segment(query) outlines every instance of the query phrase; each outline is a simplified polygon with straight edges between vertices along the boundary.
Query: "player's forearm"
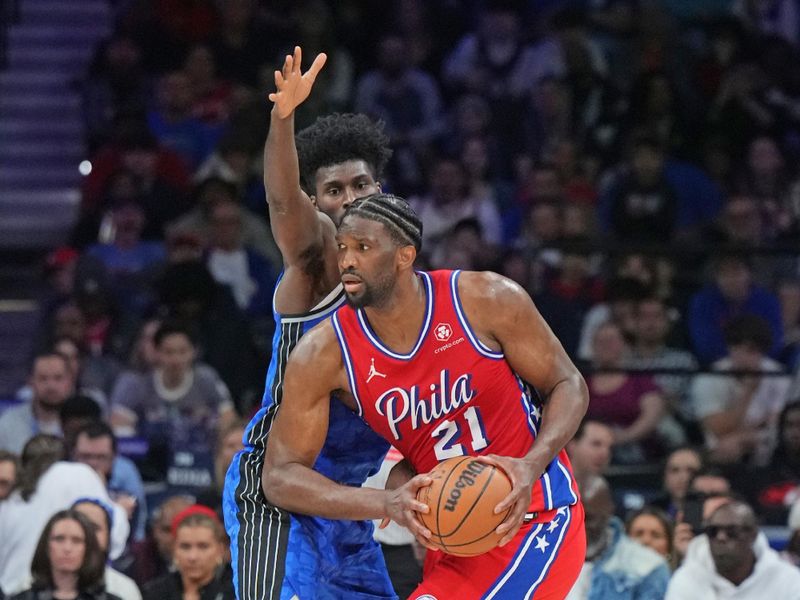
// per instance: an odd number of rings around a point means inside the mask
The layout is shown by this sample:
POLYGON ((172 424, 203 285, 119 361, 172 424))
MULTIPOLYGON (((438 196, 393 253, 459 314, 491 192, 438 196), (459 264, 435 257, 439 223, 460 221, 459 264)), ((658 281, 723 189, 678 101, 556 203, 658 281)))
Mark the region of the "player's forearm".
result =
POLYGON ((525 457, 527 461, 538 468, 549 463, 566 445, 574 436, 587 410, 589 401, 588 390, 582 377, 577 372, 560 381, 552 390, 544 405, 541 423, 537 437, 531 448, 525 457))
POLYGON ((300 179, 299 164, 295 142, 294 114, 282 119, 278 115, 274 107, 270 119, 270 127, 264 150, 264 182, 268 200, 272 210, 282 211, 291 207, 286 205, 296 198, 300 199, 299 190, 299 183, 300 179))
POLYGON ((386 516, 385 500, 386 492, 381 490, 340 485, 317 472, 299 463, 290 463, 282 466, 266 469, 262 477, 262 485, 267 500, 274 505, 292 512, 331 519, 352 520, 381 519, 386 516))

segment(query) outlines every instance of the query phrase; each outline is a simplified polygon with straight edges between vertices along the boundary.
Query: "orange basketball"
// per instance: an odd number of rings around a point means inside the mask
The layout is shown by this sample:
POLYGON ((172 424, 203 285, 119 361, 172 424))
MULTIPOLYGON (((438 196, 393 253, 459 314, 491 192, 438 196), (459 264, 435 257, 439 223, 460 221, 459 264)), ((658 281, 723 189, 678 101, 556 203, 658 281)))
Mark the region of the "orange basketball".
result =
POLYGON ((426 514, 417 513, 419 520, 432 532, 431 543, 447 553, 459 556, 472 556, 484 553, 495 547, 502 538, 494 531, 503 521, 511 510, 496 515, 493 511, 496 505, 509 494, 512 488, 510 480, 503 471, 491 465, 477 461, 473 457, 467 456, 448 459, 440 463, 428 474, 433 480, 432 485, 418 489, 417 500, 429 506, 430 512, 426 514))

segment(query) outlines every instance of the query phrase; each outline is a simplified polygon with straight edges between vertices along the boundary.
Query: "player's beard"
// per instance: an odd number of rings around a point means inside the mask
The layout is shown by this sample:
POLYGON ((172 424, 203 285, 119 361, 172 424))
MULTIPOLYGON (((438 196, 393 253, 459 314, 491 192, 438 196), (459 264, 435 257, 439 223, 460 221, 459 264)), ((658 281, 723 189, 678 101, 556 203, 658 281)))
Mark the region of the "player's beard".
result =
POLYGON ((395 284, 395 280, 392 274, 390 273, 379 277, 372 285, 362 278, 362 290, 359 294, 353 295, 346 292, 346 299, 349 305, 356 309, 367 307, 374 307, 379 308, 385 305, 392 294, 395 284))

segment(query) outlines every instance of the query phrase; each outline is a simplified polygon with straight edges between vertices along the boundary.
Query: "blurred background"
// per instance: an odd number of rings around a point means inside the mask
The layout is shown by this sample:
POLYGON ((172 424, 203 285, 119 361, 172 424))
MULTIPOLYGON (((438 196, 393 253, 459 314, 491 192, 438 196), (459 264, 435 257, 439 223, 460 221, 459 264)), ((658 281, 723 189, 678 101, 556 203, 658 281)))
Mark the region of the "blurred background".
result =
MULTIPOLYGON (((19 414, 0 418, 0 446, 18 455, 30 435, 9 435, 25 405, 82 414, 78 398, 91 399, 115 436, 115 452, 129 459, 144 481, 130 540, 142 540, 154 506, 170 493, 218 493, 226 461, 238 447, 242 424, 260 403, 273 329, 270 294, 282 264, 269 228, 261 167, 275 70, 295 45, 302 46, 306 67, 319 51, 328 53, 328 63, 296 117, 298 129, 331 112, 356 111, 382 121, 394 147, 382 188, 410 199, 426 223, 421 268, 491 269, 521 283, 588 380, 591 393, 589 443, 572 442, 575 469, 609 476, 620 515, 655 501, 675 517, 692 475, 709 467, 754 508, 781 549, 793 532, 786 519, 800 492, 800 97, 800 6, 795 0, 500 0, 338 0, 0 0, 0 407, 19 414), (145 400, 144 378, 156 373, 204 381, 191 416, 145 400), (691 454, 682 480, 671 489, 665 468, 675 451, 691 454), (70 358, 60 385, 57 365, 41 366, 33 357, 52 350, 70 358), (240 270, 224 268, 231 253, 244 257, 240 270)), ((36 432, 67 434, 61 420, 36 432)))

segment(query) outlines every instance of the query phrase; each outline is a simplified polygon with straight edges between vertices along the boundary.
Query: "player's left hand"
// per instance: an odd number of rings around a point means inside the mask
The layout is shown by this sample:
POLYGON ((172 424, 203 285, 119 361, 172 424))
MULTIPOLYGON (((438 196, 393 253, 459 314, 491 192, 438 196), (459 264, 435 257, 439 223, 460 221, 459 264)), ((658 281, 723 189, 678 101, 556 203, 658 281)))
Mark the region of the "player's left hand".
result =
POLYGON ((511 481, 512 489, 508 496, 501 501, 494 509, 495 515, 512 508, 506 519, 496 528, 496 533, 503 536, 499 543, 500 547, 512 540, 521 526, 530 505, 533 485, 542 472, 534 474, 529 462, 522 459, 495 455, 478 456, 474 458, 481 462, 492 465, 504 471, 511 481))

